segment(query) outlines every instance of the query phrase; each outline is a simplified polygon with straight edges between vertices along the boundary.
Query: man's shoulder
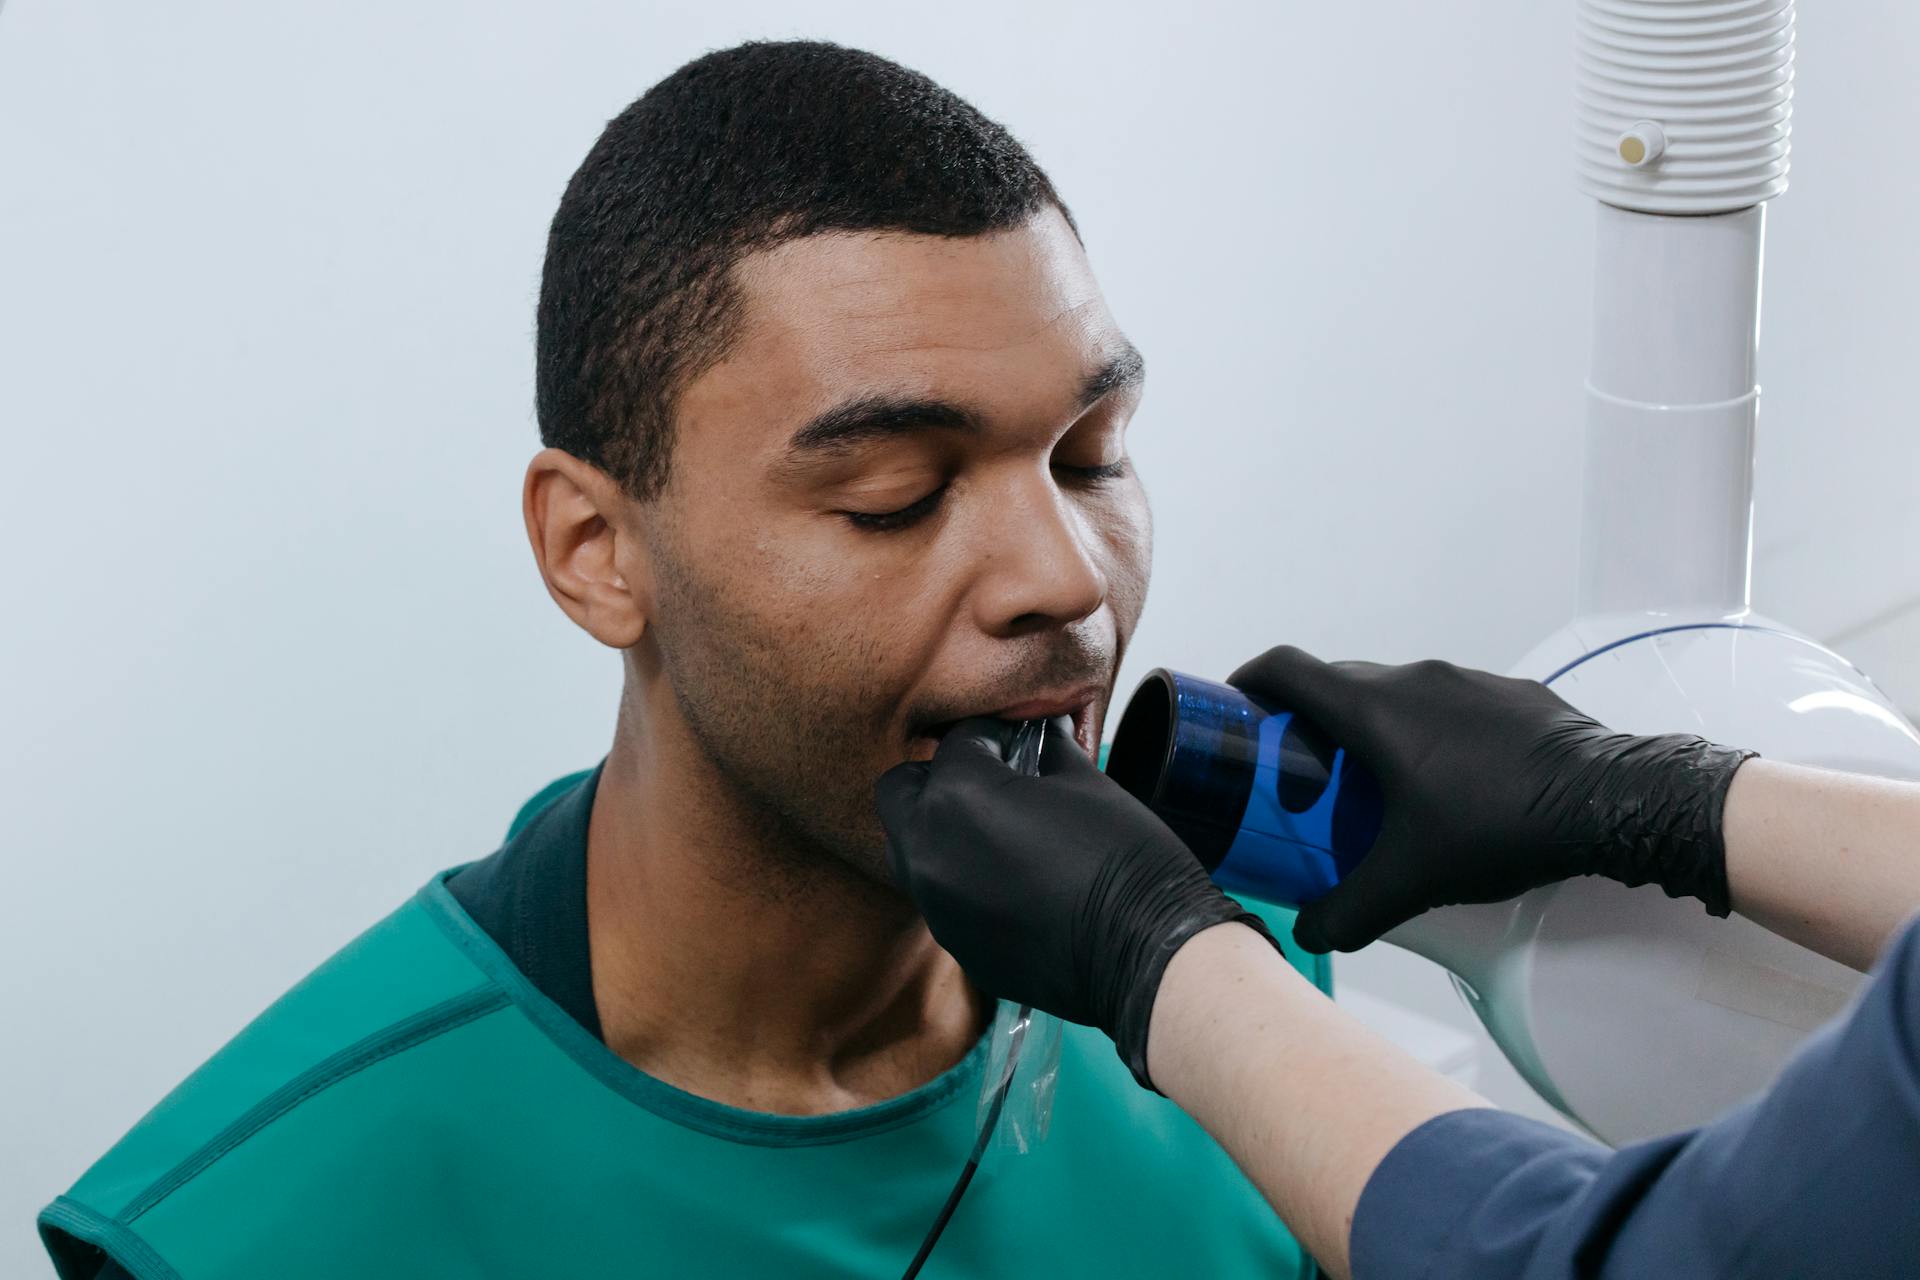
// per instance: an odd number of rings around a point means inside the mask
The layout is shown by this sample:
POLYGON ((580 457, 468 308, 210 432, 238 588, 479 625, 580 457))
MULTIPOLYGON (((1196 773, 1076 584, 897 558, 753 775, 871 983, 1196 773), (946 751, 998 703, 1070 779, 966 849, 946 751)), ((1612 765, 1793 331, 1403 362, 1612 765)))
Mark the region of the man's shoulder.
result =
MULTIPOLYGON (((178 1237, 182 1220, 233 1211, 232 1196, 243 1192, 223 1170, 255 1163, 263 1147, 281 1148, 269 1164, 283 1170, 307 1162, 313 1152, 295 1149, 302 1143, 354 1144, 366 1139, 329 1099, 338 1086, 507 1006, 510 996, 475 961, 445 920, 444 889, 437 881, 340 950, 268 1008, 163 1099, 40 1217, 41 1232, 62 1276, 91 1276, 103 1251, 140 1277, 173 1275, 147 1240, 157 1225, 178 1237), (307 1122, 315 1109, 329 1112, 323 1126, 307 1122)), ((280 1184, 271 1194, 297 1195, 297 1188, 280 1184)))

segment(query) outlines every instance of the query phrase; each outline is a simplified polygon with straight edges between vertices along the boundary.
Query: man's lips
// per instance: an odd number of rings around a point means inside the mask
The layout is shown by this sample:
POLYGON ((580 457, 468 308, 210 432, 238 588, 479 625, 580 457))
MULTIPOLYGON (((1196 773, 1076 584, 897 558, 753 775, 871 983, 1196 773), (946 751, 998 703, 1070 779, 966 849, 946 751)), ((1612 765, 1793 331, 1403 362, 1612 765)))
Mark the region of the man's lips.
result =
POLYGON ((976 711, 931 725, 916 736, 914 758, 925 758, 932 753, 930 748, 923 755, 919 743, 935 744, 960 720, 979 715, 1013 721, 1048 719, 1063 715, 1071 717, 1073 735, 1077 744, 1092 758, 1098 747, 1094 742, 1093 707, 1104 692, 1105 685, 1094 683, 1063 691, 1046 693, 996 708, 976 711))

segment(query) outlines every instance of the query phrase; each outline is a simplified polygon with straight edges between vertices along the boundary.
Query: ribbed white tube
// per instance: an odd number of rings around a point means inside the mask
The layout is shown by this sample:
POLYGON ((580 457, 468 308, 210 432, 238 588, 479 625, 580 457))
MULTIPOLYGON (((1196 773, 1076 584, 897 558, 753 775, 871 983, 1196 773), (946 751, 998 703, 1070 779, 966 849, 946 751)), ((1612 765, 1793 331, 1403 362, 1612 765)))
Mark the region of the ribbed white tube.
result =
POLYGON ((1782 193, 1787 182, 1794 31, 1793 0, 1577 0, 1577 167, 1583 192, 1624 209, 1667 214, 1718 213, 1749 207, 1782 193))

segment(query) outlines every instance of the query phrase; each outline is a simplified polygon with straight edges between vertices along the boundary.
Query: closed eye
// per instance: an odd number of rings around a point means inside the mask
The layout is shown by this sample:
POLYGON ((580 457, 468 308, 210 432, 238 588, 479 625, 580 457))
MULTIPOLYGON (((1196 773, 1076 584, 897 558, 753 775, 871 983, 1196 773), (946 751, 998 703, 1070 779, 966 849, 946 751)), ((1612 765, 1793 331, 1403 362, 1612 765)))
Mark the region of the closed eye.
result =
POLYGON ((849 511, 843 513, 855 528, 872 532, 887 532, 900 530, 914 525, 933 513, 938 507, 948 486, 942 485, 909 505, 890 512, 874 513, 849 511))
POLYGON ((1091 467, 1070 466, 1056 463, 1054 469, 1059 472, 1063 472, 1084 483, 1099 483, 1123 478, 1130 473, 1130 461, 1126 456, 1114 462, 1091 467))

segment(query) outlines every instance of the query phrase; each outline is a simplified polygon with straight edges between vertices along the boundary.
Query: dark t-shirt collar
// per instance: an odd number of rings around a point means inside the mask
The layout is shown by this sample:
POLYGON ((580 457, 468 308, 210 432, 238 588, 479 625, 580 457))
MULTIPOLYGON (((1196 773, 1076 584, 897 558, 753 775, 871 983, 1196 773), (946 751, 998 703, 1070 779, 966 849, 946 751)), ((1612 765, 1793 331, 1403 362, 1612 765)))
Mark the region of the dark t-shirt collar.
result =
POLYGON ((587 914, 587 838, 591 811, 604 761, 529 817, 524 814, 503 846, 493 854, 458 871, 445 882, 453 897, 539 991, 599 1040, 603 1037, 593 993, 587 914))

